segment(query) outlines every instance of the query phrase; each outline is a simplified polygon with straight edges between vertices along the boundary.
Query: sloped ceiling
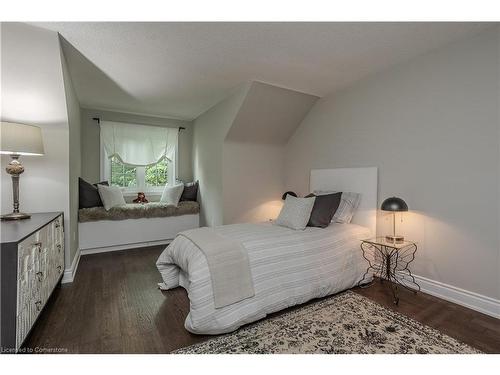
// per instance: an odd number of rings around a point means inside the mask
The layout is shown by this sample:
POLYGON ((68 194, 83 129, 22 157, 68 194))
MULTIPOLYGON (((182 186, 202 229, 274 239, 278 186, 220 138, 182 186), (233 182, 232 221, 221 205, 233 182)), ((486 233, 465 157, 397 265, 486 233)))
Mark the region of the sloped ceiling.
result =
POLYGON ((60 50, 56 33, 19 23, 0 23, 1 43, 0 80, 1 116, 2 120, 29 124, 68 127, 68 117, 62 72, 60 50))
POLYGON ((175 117, 192 120, 228 95, 231 89, 244 82, 255 80, 318 96, 340 89, 365 76, 486 28, 489 24, 473 23, 111 23, 37 23, 36 25, 57 31, 65 38, 64 51, 81 106, 175 117))
POLYGON ((271 144, 285 144, 299 125, 318 97, 258 82, 252 82, 248 92, 226 136, 226 140, 240 142, 271 144))

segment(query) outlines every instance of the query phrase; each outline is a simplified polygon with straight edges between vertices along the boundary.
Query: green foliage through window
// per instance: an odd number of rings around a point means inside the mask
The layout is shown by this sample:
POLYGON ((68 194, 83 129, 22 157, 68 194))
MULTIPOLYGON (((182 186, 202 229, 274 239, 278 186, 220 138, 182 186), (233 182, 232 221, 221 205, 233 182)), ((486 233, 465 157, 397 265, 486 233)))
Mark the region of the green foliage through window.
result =
POLYGON ((111 186, 128 187, 133 187, 137 186, 137 168, 121 163, 117 158, 113 157, 111 160, 111 186))
POLYGON ((167 182, 167 162, 165 157, 156 164, 151 166, 147 166, 145 169, 145 180, 146 186, 164 186, 167 182))

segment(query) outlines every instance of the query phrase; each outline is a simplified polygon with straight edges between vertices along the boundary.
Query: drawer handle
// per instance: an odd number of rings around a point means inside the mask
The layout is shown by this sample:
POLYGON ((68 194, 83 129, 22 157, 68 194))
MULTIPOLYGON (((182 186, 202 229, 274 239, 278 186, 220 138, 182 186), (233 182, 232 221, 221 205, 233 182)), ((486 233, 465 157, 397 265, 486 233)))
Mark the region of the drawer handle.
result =
POLYGON ((58 267, 57 265, 58 272, 61 273, 62 267, 60 264, 58 267))
POLYGON ((36 307, 37 311, 40 311, 41 309, 41 304, 42 304, 41 300, 39 300, 35 302, 36 307))
POLYGON ((60 226, 60 225, 59 221, 56 221, 55 226, 55 228, 59 228, 60 226))
POLYGON ((43 278, 43 272, 39 271, 41 272, 37 272, 36 274, 38 278, 39 279, 37 280, 41 282, 43 278))
POLYGON ((40 242, 36 242, 32 244, 34 245, 32 246, 37 247, 38 251, 41 252, 42 247, 42 243, 40 242))
POLYGON ((60 252, 62 247, 61 244, 57 244, 58 253, 59 252, 60 252))

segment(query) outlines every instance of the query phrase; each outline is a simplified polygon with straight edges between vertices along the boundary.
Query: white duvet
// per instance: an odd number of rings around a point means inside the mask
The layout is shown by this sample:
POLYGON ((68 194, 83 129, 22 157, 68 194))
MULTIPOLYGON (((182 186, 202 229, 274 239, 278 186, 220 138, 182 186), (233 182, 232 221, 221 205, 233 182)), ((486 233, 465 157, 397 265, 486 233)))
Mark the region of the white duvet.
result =
POLYGON ((332 224, 324 229, 308 227, 303 231, 297 231, 267 223, 260 224, 240 224, 220 226, 215 229, 219 234, 241 242, 247 250, 255 292, 255 296, 215 310, 211 280, 206 259, 200 249, 184 236, 177 236, 173 241, 162 253, 156 263, 168 290, 182 285, 187 290, 190 303, 190 311, 185 321, 185 328, 192 333, 203 334, 217 334, 230 332, 245 324, 258 320, 273 312, 317 298, 322 297, 348 289, 356 285, 366 271, 367 263, 363 258, 360 248, 360 240, 369 237, 369 229, 353 224, 332 224))

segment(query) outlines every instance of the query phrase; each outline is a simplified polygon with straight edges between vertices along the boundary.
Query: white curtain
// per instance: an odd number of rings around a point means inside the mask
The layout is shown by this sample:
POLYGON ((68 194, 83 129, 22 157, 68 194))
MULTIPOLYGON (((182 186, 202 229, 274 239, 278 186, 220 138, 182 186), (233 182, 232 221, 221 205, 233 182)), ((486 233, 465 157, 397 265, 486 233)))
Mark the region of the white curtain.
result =
POLYGON ((107 121, 101 121, 101 137, 106 151, 109 158, 116 157, 123 163, 135 166, 146 166, 154 164, 160 161, 164 156, 171 161, 174 159, 175 151, 178 139, 178 128, 171 128, 107 121))

